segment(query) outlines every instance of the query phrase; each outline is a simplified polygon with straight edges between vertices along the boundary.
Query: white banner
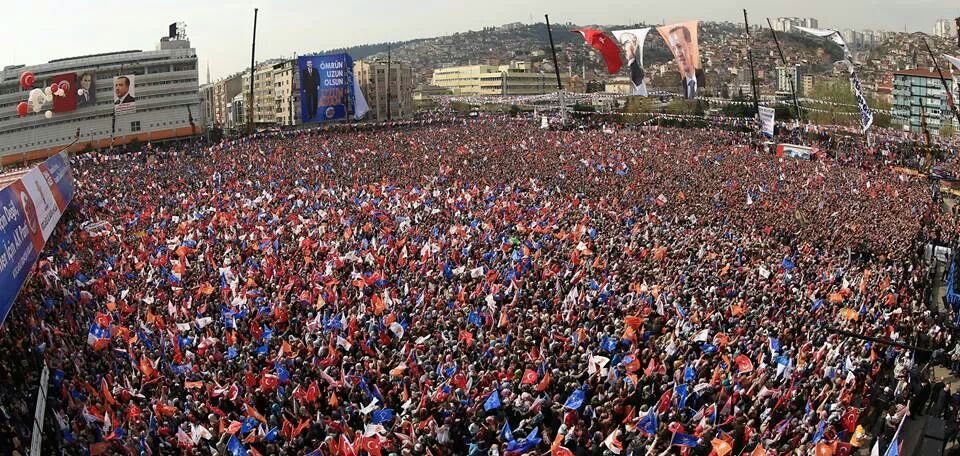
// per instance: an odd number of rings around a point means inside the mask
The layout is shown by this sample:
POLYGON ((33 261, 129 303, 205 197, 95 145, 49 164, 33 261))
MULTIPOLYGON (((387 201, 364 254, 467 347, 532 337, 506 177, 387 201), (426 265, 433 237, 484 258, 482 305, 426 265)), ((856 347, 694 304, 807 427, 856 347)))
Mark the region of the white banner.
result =
POLYGON ((853 87, 858 106, 861 112, 861 118, 862 132, 864 133, 871 127, 873 120, 873 114, 870 109, 862 92, 861 85, 859 80, 856 74, 852 55, 840 32, 830 29, 814 29, 802 27, 797 27, 802 31, 820 37, 824 37, 829 39, 840 46, 844 53, 844 62, 848 65, 849 78, 853 87))
MULTIPOLYGON (((355 76, 353 78, 354 110, 354 116, 357 121, 364 117, 369 110, 369 106, 367 102, 360 86, 355 76)), ((391 101, 387 100, 387 104, 391 101)))
POLYGON ((625 57, 627 71, 629 72, 631 81, 633 86, 632 95, 647 96, 648 94, 645 81, 645 73, 643 67, 643 45, 650 28, 639 29, 619 30, 611 32, 620 45, 625 57))
POLYGON ((775 112, 774 108, 760 106, 759 109, 759 115, 761 130, 762 133, 769 138, 774 137, 775 112))

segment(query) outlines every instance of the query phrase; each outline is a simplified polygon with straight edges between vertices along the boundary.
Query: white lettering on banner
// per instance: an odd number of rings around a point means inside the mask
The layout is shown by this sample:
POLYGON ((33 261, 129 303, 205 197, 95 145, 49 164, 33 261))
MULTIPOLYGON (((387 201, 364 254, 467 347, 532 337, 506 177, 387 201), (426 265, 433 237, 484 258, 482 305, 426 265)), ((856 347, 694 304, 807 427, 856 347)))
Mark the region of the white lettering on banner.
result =
MULTIPOLYGON (((0 271, 5 271, 10 265, 18 251, 29 235, 29 227, 24 223, 13 232, 12 238, 4 240, 2 251, 0 251, 0 271)), ((29 257, 29 250, 24 256, 18 259, 16 264, 10 274, 12 277, 16 277, 22 269, 27 257, 29 257)), ((5 213, 9 209, 5 207, 4 209, 5 213)), ((13 220, 7 219, 8 223, 13 220)))
POLYGON ((344 67, 344 61, 335 61, 333 62, 322 62, 319 66, 320 70, 343 69, 344 67))
POLYGON ((3 207, 0 213, 0 231, 5 230, 8 224, 19 218, 19 211, 17 207, 12 200, 9 205, 3 207))

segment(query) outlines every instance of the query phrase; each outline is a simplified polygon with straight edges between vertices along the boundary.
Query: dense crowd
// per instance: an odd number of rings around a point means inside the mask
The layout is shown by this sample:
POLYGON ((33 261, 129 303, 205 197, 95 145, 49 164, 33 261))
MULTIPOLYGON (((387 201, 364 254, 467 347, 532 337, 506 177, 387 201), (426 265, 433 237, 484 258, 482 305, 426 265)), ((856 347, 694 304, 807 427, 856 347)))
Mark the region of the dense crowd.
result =
POLYGON ((925 182, 874 162, 843 165, 829 158, 809 161, 780 158, 758 148, 751 135, 713 130, 648 129, 629 133, 539 131, 519 122, 487 120, 358 132, 295 133, 156 153, 78 157, 74 163, 76 198, 0 333, 0 432, 24 455, 31 422, 9 417, 33 415, 32 399, 4 397, 35 388, 38 358, 50 368, 49 399, 56 431, 44 443, 74 454, 184 454, 461 455, 850 454, 884 416, 881 438, 891 438, 920 372, 913 351, 843 335, 837 330, 939 349, 952 346, 951 334, 924 305, 926 270, 919 253, 925 239, 956 239, 925 182))

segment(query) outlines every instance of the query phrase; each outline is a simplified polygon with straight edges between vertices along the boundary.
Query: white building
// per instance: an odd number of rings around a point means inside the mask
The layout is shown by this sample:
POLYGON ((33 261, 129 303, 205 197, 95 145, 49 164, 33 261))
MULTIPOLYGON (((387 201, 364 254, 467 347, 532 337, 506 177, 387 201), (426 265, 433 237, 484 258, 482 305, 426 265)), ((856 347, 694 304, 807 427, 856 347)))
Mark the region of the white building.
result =
POLYGON ((934 35, 941 38, 950 38, 956 36, 957 31, 954 22, 950 20, 946 19, 940 19, 936 21, 934 28, 934 35))
POLYGON ((72 143, 79 130, 79 138, 69 151, 78 151, 89 148, 97 149, 126 144, 135 140, 146 142, 202 135, 204 126, 198 82, 197 56, 189 41, 181 34, 162 38, 156 51, 131 50, 57 59, 47 63, 28 66, 9 66, 0 71, 0 165, 44 159, 72 143), (57 113, 50 119, 45 118, 43 111, 19 118, 16 111, 17 104, 28 99, 28 92, 19 87, 20 74, 25 71, 31 71, 36 77, 35 87, 49 87, 54 77, 74 73, 78 81, 86 75, 92 85, 93 100, 71 112, 57 113), (134 75, 132 87, 136 100, 136 112, 114 115, 114 76, 134 75))

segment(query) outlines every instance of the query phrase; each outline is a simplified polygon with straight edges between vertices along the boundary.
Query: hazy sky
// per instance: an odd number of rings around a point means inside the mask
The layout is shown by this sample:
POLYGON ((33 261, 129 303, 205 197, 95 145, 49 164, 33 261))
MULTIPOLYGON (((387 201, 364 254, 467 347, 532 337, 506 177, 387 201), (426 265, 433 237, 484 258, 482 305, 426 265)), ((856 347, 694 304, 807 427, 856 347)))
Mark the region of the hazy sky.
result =
POLYGON ((0 66, 12 64, 36 64, 63 57, 130 49, 153 50, 170 23, 180 21, 187 23, 187 33, 199 56, 202 84, 208 62, 214 79, 240 70, 249 65, 253 7, 259 7, 257 53, 258 60, 352 45, 441 35, 511 22, 542 21, 544 12, 550 14, 551 22, 618 24, 639 22, 656 23, 694 19, 742 21, 742 8, 747 8, 752 23, 762 23, 766 17, 791 16, 810 16, 818 18, 822 27, 841 28, 876 28, 931 32, 936 19, 960 16, 958 0, 700 0, 686 2, 631 0, 486 0, 473 2, 458 0, 343 0, 339 2, 287 0, 258 1, 164 0, 151 2, 99 0, 69 2, 45 0, 11 1, 3 9, 3 25, 0 29, 0 66))

